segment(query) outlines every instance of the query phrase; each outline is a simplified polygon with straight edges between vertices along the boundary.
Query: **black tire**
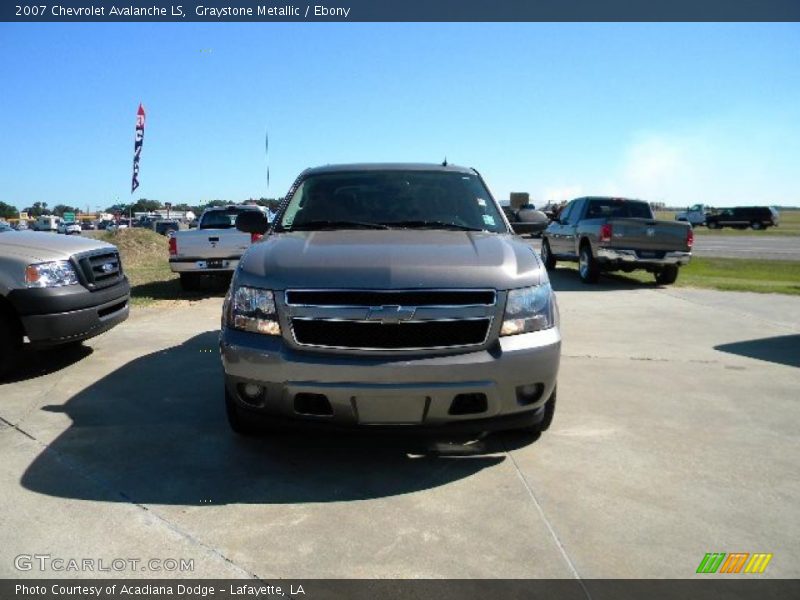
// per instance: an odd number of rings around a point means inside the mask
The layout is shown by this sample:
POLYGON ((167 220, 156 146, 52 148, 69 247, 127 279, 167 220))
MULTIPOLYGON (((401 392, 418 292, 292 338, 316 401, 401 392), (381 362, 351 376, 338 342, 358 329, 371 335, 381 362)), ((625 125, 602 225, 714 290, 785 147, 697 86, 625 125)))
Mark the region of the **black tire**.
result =
POLYGON ((226 388, 225 391, 225 406, 227 419, 230 427, 235 433, 245 436, 253 436, 261 431, 255 418, 248 418, 247 412, 238 406, 226 388))
POLYGON ((764 229, 764 225, 761 222, 757 221, 753 221, 750 225, 753 230, 760 230, 764 229))
POLYGON ((537 436, 549 429, 553 421, 557 398, 557 386, 556 386, 544 406, 544 415, 541 421, 538 423, 520 430, 520 431, 537 436))
POLYGON ((718 222, 714 221, 707 223, 707 228, 710 229, 716 230, 721 228, 721 226, 718 222))
POLYGON ((199 275, 195 273, 180 273, 180 281, 181 289, 185 291, 196 291, 199 287, 199 275))
POLYGON ((22 349, 23 341, 22 334, 13 319, 6 315, 0 313, 0 380, 3 380, 7 374, 11 372, 17 363, 22 349))
POLYGON ((549 243, 547 239, 543 239, 540 254, 543 263, 545 267, 548 271, 553 271, 556 267, 556 260, 550 249, 549 243))
POLYGON ((592 253, 590 245, 587 242, 581 245, 579 252, 579 275, 582 282, 588 284, 594 284, 598 282, 600 271, 599 266, 592 253))
POLYGON ((679 269, 677 265, 666 265, 659 271, 655 273, 656 282, 661 285, 668 285, 672 284, 677 280, 679 269))

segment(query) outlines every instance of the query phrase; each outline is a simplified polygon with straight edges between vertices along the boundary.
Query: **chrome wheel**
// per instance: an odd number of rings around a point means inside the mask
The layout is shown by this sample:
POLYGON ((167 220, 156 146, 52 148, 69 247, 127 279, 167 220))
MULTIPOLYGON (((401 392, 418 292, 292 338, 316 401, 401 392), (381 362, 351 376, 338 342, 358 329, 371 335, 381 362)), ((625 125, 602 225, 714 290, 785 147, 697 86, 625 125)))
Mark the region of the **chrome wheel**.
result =
POLYGON ((589 268, 589 258, 585 248, 580 251, 579 258, 579 272, 582 278, 588 278, 589 268))

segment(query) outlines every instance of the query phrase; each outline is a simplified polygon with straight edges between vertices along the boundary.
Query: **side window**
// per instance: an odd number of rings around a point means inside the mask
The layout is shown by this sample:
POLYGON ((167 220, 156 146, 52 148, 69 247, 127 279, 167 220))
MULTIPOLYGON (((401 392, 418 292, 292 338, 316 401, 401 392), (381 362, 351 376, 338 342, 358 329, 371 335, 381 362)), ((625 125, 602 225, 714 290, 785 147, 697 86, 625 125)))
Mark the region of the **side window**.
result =
POLYGON ((567 224, 572 225, 576 225, 581 217, 583 211, 583 207, 585 203, 585 199, 581 198, 574 201, 572 208, 566 220, 567 224))
POLYGON ((568 221, 571 212, 576 202, 577 201, 573 200, 565 206, 562 210, 559 215, 559 220, 561 223, 565 223, 568 221))

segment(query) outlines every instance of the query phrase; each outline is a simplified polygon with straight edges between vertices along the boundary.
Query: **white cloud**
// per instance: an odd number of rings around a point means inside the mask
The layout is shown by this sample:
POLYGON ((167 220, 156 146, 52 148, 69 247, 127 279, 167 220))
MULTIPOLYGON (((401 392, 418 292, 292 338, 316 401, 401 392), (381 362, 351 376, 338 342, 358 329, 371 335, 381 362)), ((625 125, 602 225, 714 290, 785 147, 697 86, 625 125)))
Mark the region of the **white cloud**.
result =
POLYGON ((616 161, 612 158, 605 175, 544 185, 542 198, 559 200, 590 194, 632 197, 662 202, 677 207, 700 203, 716 206, 729 206, 739 204, 797 204, 800 199, 800 180, 790 176, 789 157, 798 142, 785 140, 785 133, 772 129, 760 128, 754 123, 724 121, 682 131, 664 132, 651 131, 634 133, 622 146, 616 161))

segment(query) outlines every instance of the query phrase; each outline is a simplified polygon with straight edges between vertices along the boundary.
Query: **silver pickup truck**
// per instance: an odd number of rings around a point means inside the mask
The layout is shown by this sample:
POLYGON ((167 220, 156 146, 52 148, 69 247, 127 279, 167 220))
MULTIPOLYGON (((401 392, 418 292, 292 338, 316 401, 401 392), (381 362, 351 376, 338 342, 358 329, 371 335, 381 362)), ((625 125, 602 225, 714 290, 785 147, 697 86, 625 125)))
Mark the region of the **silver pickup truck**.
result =
POLYGON ((548 270, 554 269, 558 260, 578 262, 580 279, 586 283, 596 283, 601 271, 618 271, 630 272, 637 269, 643 269, 654 274, 657 282, 664 285, 674 283, 677 279, 679 267, 690 262, 693 239, 693 231, 690 224, 676 221, 656 220, 648 203, 644 201, 605 197, 583 197, 571 201, 561 212, 558 220, 551 223, 543 234, 541 257, 548 270))
MULTIPOLYGON (((476 171, 464 167, 411 164, 358 164, 320 167, 303 172, 288 193, 267 237, 243 254, 224 304, 220 344, 226 383, 225 399, 229 423, 236 432, 248 432, 261 417, 278 424, 301 422, 332 426, 429 429, 434 431, 520 429, 538 432, 549 426, 555 407, 561 341, 556 303, 546 271, 530 246, 513 234, 501 210, 476 171)), ((267 232, 267 222, 262 213, 250 212, 238 216, 237 227, 253 235, 267 232)))
POLYGON ((129 311, 129 285, 116 247, 100 241, 80 237, 62 236, 30 231, 6 231, 0 228, 0 376, 9 371, 18 357, 25 341, 32 347, 55 345, 80 341, 103 333, 126 319, 129 311))
POLYGON ((246 211, 254 211, 266 214, 265 209, 255 205, 230 205, 232 206, 210 208, 203 212, 196 229, 176 231, 169 236, 169 263, 172 271, 179 274, 182 288, 188 290, 195 289, 200 279, 205 275, 232 273, 238 265, 240 258, 253 242, 258 241, 262 236, 244 233, 235 229, 235 222, 238 215, 246 211))

